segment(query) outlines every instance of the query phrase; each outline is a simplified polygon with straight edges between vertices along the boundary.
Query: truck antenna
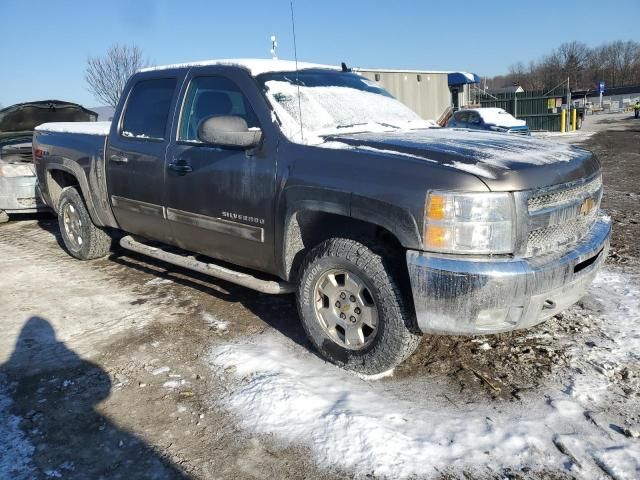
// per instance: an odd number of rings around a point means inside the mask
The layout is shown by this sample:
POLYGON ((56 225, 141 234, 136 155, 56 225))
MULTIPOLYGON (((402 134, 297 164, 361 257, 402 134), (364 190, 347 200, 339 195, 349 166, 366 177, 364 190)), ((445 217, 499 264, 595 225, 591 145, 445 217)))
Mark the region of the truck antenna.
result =
POLYGON ((302 117, 301 104, 300 89, 300 85, 298 71, 298 66, 297 45, 296 41, 295 20, 294 13, 293 0, 290 0, 290 4, 291 18, 293 37, 294 49, 294 54, 296 74, 296 80, 298 101, 298 105, 300 126, 301 141, 304 142, 303 122, 302 117))

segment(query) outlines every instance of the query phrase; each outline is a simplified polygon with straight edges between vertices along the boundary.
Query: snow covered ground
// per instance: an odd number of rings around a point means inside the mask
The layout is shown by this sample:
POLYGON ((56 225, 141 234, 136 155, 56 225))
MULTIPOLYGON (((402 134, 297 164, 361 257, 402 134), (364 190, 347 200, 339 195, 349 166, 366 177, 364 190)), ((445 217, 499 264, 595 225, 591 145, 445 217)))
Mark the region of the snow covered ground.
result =
POLYGON ((248 430, 273 435, 285 442, 309 445, 321 466, 338 466, 362 476, 369 474, 394 478, 433 476, 443 473, 497 474, 506 470, 563 471, 585 478, 609 477, 620 479, 635 479, 640 475, 640 446, 633 430, 624 433, 609 426, 618 420, 598 415, 616 401, 615 375, 637 375, 640 356, 640 290, 636 279, 608 268, 599 275, 592 288, 588 307, 583 312, 591 326, 584 336, 599 338, 597 348, 591 348, 588 340, 577 342, 570 350, 572 374, 562 381, 554 382, 526 395, 517 403, 479 401, 454 405, 444 400, 442 387, 437 385, 425 391, 419 383, 416 390, 398 395, 391 382, 365 380, 327 364, 277 333, 269 333, 215 348, 209 358, 215 371, 234 385, 221 402, 236 415, 241 425, 248 430))
POLYGON ((31 457, 34 452, 34 448, 26 437, 20 427, 21 418, 11 414, 9 411, 12 401, 10 395, 11 386, 7 384, 6 379, 2 376, 0 379, 0 478, 4 479, 21 480, 26 480, 32 478, 33 472, 33 467, 31 463, 31 457))

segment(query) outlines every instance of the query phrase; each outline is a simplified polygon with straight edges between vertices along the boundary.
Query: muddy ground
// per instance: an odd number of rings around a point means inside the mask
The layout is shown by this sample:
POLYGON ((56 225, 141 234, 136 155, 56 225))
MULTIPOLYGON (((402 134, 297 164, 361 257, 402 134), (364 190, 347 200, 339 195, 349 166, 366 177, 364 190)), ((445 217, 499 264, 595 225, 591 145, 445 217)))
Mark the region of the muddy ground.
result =
MULTIPOLYGON (((317 448, 333 449, 333 445, 291 440, 258 426, 246 427, 239 412, 222 401, 253 377, 234 377, 232 367, 212 367, 210 352, 226 345, 276 334, 292 347, 291 363, 317 361, 299 325, 293 297, 270 297, 117 249, 109 258, 90 262, 75 261, 61 248, 56 220, 46 215, 11 221, 0 229, 0 478, 29 478, 169 478, 202 479, 225 478, 310 478, 395 477, 405 471, 368 468, 348 462, 323 462, 317 448)), ((612 440, 610 449, 633 447, 640 422, 638 357, 603 360, 615 339, 591 320, 608 307, 600 300, 588 299, 550 321, 526 332, 476 338, 427 336, 414 356, 387 378, 370 383, 372 391, 409 402, 424 396, 424 407, 460 413, 461 418, 474 404, 495 412, 514 411, 516 416, 540 402, 552 403, 583 374, 606 377, 606 401, 585 400, 580 418, 568 428, 573 432, 593 431, 612 440)), ((584 145, 596 152, 603 164, 606 190, 603 205, 615 221, 609 266, 637 285, 640 259, 640 123, 623 116, 592 119, 595 135, 583 138, 584 145)), ((606 457, 594 455, 584 460, 564 437, 565 432, 555 432, 551 441, 557 451, 531 461, 496 463, 488 455, 486 464, 449 469, 408 470, 409 476, 457 478, 628 478, 629 469, 618 472, 606 457)))

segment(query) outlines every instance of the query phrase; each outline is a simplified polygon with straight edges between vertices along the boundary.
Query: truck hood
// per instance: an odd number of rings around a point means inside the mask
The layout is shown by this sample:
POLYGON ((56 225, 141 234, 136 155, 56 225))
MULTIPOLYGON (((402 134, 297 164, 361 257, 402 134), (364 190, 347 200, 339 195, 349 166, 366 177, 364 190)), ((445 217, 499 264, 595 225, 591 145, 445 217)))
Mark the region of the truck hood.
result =
POLYGON ((0 136, 7 139, 11 133, 18 132, 22 135, 25 132, 32 132, 37 125, 48 122, 62 122, 95 121, 99 114, 74 103, 56 100, 45 100, 12 105, 0 110, 0 136))
POLYGON ((407 157, 441 165, 472 174, 481 179, 492 191, 516 191, 558 184, 590 176, 600 169, 599 163, 590 152, 560 142, 477 130, 432 128, 428 129, 379 133, 363 133, 331 136, 326 138, 328 148, 351 148, 361 151, 396 157, 407 157))

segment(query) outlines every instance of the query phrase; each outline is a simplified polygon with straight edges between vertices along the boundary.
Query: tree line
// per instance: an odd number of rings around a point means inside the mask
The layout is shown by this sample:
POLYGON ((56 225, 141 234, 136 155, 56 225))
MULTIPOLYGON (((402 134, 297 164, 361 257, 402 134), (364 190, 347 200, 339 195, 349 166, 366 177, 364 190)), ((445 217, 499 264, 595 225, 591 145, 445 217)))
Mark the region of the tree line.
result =
POLYGON ((487 87, 492 88, 499 88, 519 84, 526 90, 550 90, 569 79, 571 89, 576 90, 597 88, 599 81, 604 81, 607 88, 635 85, 640 85, 640 42, 632 41, 614 41, 592 48, 581 42, 573 41, 563 44, 538 60, 529 62, 527 66, 522 62, 518 62, 512 65, 506 75, 499 75, 487 80, 487 87))

